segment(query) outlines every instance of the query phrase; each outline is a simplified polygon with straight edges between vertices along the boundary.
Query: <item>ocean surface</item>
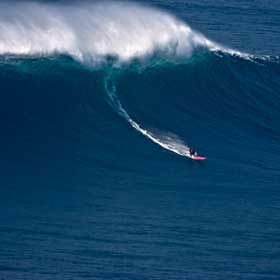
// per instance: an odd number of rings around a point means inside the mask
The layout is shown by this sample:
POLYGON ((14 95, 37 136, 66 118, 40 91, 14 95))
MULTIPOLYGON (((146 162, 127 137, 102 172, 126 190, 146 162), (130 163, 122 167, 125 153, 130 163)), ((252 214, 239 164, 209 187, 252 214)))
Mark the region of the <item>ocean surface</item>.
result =
POLYGON ((279 54, 280 32, 280 0, 200 0, 162 0, 129 2, 62 1, 18 2, 0 1, 0 280, 69 280, 91 279, 150 280, 222 280, 226 279, 280 280, 280 59, 279 54), (196 162, 188 158, 190 146, 200 155, 207 157, 206 161, 196 162))

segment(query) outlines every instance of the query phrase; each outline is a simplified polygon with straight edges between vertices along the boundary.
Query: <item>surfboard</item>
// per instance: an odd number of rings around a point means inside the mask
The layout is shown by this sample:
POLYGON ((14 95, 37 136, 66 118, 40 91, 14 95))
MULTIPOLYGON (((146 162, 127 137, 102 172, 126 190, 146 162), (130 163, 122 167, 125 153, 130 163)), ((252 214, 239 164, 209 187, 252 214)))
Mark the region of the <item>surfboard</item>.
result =
POLYGON ((193 160, 199 161, 203 161, 206 160, 206 157, 196 156, 197 155, 192 155, 189 157, 193 160))

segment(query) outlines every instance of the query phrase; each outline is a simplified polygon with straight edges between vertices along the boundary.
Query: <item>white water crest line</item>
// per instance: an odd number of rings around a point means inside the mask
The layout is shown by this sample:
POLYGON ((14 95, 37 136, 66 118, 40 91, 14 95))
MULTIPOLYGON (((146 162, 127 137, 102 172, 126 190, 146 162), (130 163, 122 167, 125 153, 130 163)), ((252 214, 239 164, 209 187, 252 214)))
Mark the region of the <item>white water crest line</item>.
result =
POLYGON ((136 58, 140 59, 148 57, 158 53, 164 57, 189 57, 196 48, 205 48, 211 51, 220 51, 242 56, 242 53, 228 49, 208 39, 203 35, 193 30, 184 22, 167 12, 147 6, 129 2, 99 2, 95 3, 83 2, 78 4, 72 3, 67 4, 31 2, 11 2, 7 0, 7 2, 0 2, 0 55, 7 54, 29 56, 46 56, 56 54, 66 54, 81 62, 96 64, 111 56, 122 62, 128 62, 136 58))
POLYGON ((163 148, 179 155, 191 158, 190 153, 190 148, 181 140, 180 140, 178 136, 167 134, 156 134, 149 131, 143 128, 136 122, 132 119, 122 105, 116 94, 116 86, 108 76, 105 80, 105 88, 108 95, 109 100, 108 100, 110 104, 117 113, 123 118, 137 131, 149 139, 163 148), (110 87, 109 85, 110 82, 110 87))
POLYGON ((205 48, 212 52, 221 52, 236 56, 252 61, 256 59, 266 59, 270 56, 255 56, 225 47, 207 38, 202 34, 191 29, 186 23, 167 12, 156 8, 137 3, 116 1, 102 1, 91 3, 86 1, 79 3, 47 3, 27 1, 11 1, 5 0, 0 2, 0 55, 13 55, 38 57, 61 54, 70 56, 80 62, 96 66, 105 61, 109 57, 117 58, 121 62, 129 62, 136 58, 141 60, 159 53, 163 58, 183 58, 190 57, 196 48, 205 48))

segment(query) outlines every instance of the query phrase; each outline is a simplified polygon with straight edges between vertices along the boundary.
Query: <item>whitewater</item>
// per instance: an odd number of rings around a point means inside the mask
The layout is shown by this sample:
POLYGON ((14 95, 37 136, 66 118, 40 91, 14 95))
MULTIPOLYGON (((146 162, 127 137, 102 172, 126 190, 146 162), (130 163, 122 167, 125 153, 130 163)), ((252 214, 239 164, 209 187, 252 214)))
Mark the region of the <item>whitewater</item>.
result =
POLYGON ((97 62, 109 56, 117 57, 121 61, 127 61, 137 58, 143 58, 158 52, 167 56, 190 56, 194 48, 200 46, 216 48, 215 44, 197 32, 193 31, 188 25, 169 14, 154 8, 131 3, 111 2, 91 4, 87 3, 62 5, 58 4, 47 4, 31 2, 21 2, 16 5, 0 3, 0 54, 28 55, 32 56, 58 54, 67 54, 80 61, 97 62))

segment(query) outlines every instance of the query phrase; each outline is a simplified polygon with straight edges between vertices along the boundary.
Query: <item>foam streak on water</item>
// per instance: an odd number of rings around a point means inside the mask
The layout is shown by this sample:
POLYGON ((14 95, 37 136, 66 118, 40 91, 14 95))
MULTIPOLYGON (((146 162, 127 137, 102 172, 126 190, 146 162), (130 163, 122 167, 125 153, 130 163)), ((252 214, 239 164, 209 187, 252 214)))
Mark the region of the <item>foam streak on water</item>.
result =
POLYGON ((191 157, 190 154, 190 149, 178 136, 170 134, 162 133, 158 133, 156 134, 143 128, 136 122, 132 119, 122 105, 116 94, 116 87, 112 80, 111 81, 109 76, 105 81, 105 88, 108 95, 109 101, 110 104, 117 113, 122 117, 137 131, 161 147, 172 152, 181 156, 191 157))

